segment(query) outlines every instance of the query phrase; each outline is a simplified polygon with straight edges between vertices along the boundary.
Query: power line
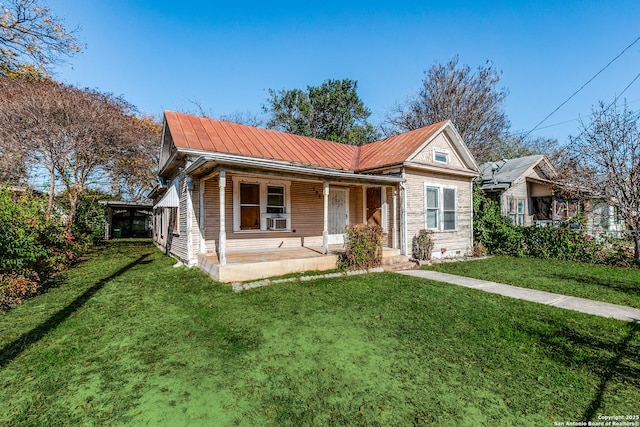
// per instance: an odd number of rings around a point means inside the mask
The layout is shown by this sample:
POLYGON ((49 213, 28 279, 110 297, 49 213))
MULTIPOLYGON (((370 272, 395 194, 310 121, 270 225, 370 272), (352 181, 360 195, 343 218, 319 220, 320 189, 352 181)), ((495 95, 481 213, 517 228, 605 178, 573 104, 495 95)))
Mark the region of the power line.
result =
MULTIPOLYGON (((554 114, 577 94, 592 81, 606 69, 629 49, 640 40, 640 36, 639 36, 616 56, 585 83, 556 108, 524 135, 524 137, 528 136, 529 134, 538 129, 538 127, 554 114)), ((632 83, 639 77, 637 77, 630 83, 632 83)), ((626 89, 624 90, 628 89, 628 85, 626 89)))

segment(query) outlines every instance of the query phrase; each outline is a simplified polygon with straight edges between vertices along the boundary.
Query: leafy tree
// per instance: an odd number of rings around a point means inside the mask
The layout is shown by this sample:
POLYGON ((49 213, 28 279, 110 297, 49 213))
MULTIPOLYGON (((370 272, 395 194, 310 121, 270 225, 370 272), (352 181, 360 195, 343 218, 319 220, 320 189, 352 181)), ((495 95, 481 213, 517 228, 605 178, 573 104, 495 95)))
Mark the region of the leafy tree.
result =
POLYGON ((387 117, 383 130, 388 135, 409 131, 435 123, 450 119, 473 154, 480 161, 487 159, 493 145, 497 143, 511 125, 503 109, 503 103, 508 93, 506 89, 497 87, 502 74, 495 70, 490 62, 478 68, 475 74, 467 64, 460 66, 458 56, 454 56, 446 65, 436 62, 427 70, 420 89, 417 94, 411 96, 402 103, 395 106, 387 117))
POLYGON ((319 86, 307 86, 306 90, 297 89, 277 91, 270 89, 268 103, 263 109, 270 117, 266 124, 268 128, 305 136, 334 141, 352 145, 360 145, 378 139, 378 134, 374 126, 366 121, 371 114, 357 94, 357 81, 349 79, 337 80, 328 79, 319 86))
POLYGON ((594 108, 589 123, 581 122, 579 135, 570 139, 570 148, 574 167, 572 176, 567 177, 568 183, 582 192, 603 198, 611 205, 615 206, 627 225, 627 231, 634 244, 634 259, 640 263, 640 132, 639 117, 625 105, 621 108, 614 104, 608 106, 601 102, 594 108))
POLYGON ((55 16, 49 8, 42 5, 41 0, 0 0, 0 75, 17 75, 38 76, 46 73, 48 67, 64 56, 70 56, 81 51, 83 47, 78 42, 75 37, 76 29, 69 31, 64 27, 62 20, 55 16))
POLYGON ((51 212, 56 179, 62 183, 69 200, 69 212, 66 229, 71 232, 80 197, 93 185, 122 188, 124 176, 141 187, 152 181, 157 135, 157 129, 146 119, 137 117, 135 108, 123 99, 113 95, 63 84, 48 79, 34 81, 18 78, 0 78, 0 140, 10 143, 14 150, 19 151, 28 161, 47 169, 50 175, 50 197, 47 212, 51 212))

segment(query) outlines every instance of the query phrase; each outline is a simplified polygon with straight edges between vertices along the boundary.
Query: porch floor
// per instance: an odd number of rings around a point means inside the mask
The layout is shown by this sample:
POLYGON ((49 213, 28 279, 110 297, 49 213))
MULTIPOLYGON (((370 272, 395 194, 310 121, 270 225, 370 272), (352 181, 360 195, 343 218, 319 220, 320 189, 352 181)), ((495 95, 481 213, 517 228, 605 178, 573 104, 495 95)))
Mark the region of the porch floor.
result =
MULTIPOLYGON (((207 273, 215 280, 223 282, 230 282, 247 281, 305 271, 320 271, 334 269, 340 255, 344 250, 343 245, 329 245, 329 251, 326 255, 322 253, 322 247, 303 247, 240 251, 227 253, 226 265, 221 266, 217 255, 208 255, 202 254, 198 255, 198 267, 207 273)), ((396 249, 384 248, 382 257, 395 255, 396 249)))
MULTIPOLYGON (((344 251, 343 245, 330 245, 328 254, 323 254, 323 247, 302 247, 290 248, 251 250, 247 250, 240 252, 227 252, 226 259, 227 264, 242 264, 272 261, 278 261, 309 258, 322 257, 329 255, 337 255, 344 251)), ((218 266, 219 264, 218 255, 199 255, 218 266)))

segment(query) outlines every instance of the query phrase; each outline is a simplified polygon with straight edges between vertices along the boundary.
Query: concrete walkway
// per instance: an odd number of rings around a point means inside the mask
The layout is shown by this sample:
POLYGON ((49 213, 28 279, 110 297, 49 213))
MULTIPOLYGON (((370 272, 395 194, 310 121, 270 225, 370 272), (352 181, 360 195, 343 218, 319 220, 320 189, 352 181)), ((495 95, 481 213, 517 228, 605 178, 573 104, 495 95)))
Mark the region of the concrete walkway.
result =
POLYGON ((599 316, 612 318, 625 321, 633 321, 640 322, 640 309, 563 295, 482 280, 433 271, 423 270, 405 270, 398 273, 472 288, 513 298, 530 301, 599 316))

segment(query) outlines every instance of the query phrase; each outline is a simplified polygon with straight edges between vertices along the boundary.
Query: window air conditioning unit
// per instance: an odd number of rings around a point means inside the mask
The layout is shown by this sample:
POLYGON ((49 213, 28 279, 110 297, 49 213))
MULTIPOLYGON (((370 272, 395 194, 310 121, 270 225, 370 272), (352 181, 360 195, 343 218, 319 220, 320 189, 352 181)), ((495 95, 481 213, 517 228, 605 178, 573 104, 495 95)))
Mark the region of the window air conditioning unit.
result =
POLYGON ((267 228, 270 230, 285 230, 287 227, 287 222, 286 218, 277 218, 269 217, 271 218, 267 218, 267 228))

